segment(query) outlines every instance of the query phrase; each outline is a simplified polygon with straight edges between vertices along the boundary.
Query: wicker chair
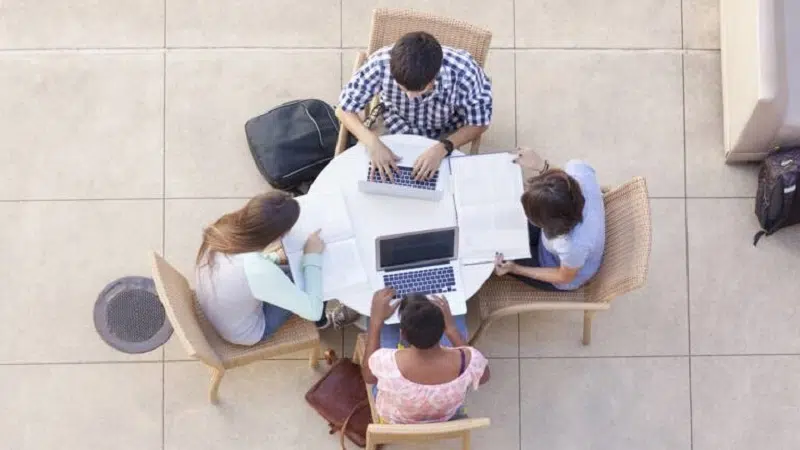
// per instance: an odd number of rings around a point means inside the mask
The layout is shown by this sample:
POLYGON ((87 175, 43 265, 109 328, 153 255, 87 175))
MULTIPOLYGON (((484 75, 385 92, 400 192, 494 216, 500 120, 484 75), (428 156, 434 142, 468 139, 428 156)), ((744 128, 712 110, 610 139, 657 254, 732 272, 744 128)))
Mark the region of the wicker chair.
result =
MULTIPOLYGON (((467 418, 438 423, 420 424, 381 424, 374 407, 374 398, 371 386, 367 384, 366 387, 373 423, 368 425, 366 440, 366 450, 377 450, 378 445, 402 442, 407 443, 414 443, 435 441, 461 438, 463 450, 469 450, 471 443, 471 432, 476 429, 488 427, 491 422, 489 418, 467 418)), ((358 364, 363 364, 363 358, 365 350, 366 334, 360 333, 357 339, 353 355, 353 361, 358 364)))
POLYGON ((647 188, 644 179, 638 177, 604 194, 606 214, 606 238, 604 258, 597 275, 586 285, 575 291, 546 292, 538 290, 510 276, 500 277, 492 276, 477 293, 481 324, 470 342, 471 346, 477 343, 492 322, 505 316, 527 312, 549 310, 571 310, 584 311, 583 344, 590 345, 592 318, 596 311, 609 309, 611 300, 617 297, 640 288, 646 283, 651 245, 651 230, 650 211, 647 188))
POLYGON ((267 341, 253 346, 240 346, 229 343, 221 338, 204 316, 197 304, 195 296, 186 279, 155 251, 152 256, 153 274, 158 294, 177 335, 190 356, 197 359, 212 368, 212 380, 208 399, 213 403, 217 403, 219 385, 226 370, 275 356, 307 349, 310 350, 310 365, 315 368, 319 360, 320 344, 319 334, 314 324, 295 316, 286 323, 267 341))
MULTIPOLYGON (((485 64, 490 45, 492 35, 490 31, 462 21, 437 16, 417 11, 380 8, 373 11, 370 37, 367 50, 358 52, 353 68, 353 74, 363 65, 369 55, 381 48, 395 43, 400 37, 409 32, 424 31, 433 35, 443 45, 468 51, 482 68, 485 64)), ((349 132, 342 124, 339 134, 335 154, 337 155, 346 150, 349 132)), ((480 137, 471 142, 470 153, 474 154, 478 152, 480 141, 480 137)), ((377 95, 363 113, 368 116, 371 108, 378 104, 377 95)), ((337 107, 337 117, 340 112, 337 107)))

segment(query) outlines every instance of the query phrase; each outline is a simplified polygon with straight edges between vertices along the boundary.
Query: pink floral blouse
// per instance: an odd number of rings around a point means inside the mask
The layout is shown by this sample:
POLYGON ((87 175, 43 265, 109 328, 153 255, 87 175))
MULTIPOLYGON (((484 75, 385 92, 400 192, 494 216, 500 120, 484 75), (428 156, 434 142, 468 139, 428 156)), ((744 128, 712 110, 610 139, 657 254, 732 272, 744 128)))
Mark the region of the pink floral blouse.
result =
POLYGON ((462 347, 466 351, 471 352, 471 358, 463 373, 457 378, 444 384, 432 385, 417 384, 404 378, 399 369, 395 359, 396 349, 378 349, 371 356, 368 362, 371 370, 377 379, 377 396, 375 400, 376 411, 383 421, 390 423, 415 424, 447 421, 455 415, 459 407, 464 403, 467 391, 470 385, 476 390, 487 364, 486 358, 476 349, 469 347, 462 347))

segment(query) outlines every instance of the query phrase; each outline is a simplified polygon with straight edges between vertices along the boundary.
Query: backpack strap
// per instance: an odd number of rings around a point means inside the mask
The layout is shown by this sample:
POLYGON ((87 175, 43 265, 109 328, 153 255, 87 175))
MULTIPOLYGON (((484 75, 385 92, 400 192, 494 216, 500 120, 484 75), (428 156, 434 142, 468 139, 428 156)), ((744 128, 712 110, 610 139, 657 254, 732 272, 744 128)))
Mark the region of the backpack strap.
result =
POLYGON ((352 417, 360 410, 367 406, 368 406, 368 399, 364 399, 353 407, 353 408, 345 420, 339 430, 340 434, 340 444, 341 450, 347 450, 345 443, 345 435, 347 427, 352 417))

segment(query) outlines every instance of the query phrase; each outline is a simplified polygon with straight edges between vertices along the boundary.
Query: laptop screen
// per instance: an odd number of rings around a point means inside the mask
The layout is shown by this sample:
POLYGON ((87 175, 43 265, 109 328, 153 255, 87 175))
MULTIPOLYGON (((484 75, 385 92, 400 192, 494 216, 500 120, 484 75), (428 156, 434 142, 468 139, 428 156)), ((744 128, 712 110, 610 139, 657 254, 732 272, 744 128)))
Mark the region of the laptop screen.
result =
POLYGON ((419 265, 423 263, 437 261, 448 261, 456 257, 456 228, 451 228, 391 237, 380 238, 378 245, 378 270, 395 269, 419 265))

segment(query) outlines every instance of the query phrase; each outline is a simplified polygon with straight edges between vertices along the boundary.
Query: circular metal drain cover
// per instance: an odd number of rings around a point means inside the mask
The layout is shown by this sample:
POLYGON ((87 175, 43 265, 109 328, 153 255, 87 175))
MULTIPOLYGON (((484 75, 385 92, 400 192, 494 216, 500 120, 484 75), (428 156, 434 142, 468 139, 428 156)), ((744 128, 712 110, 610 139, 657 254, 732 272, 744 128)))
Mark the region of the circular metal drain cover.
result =
POLYGON ((159 299, 152 279, 143 277, 124 277, 109 283, 100 294, 95 304, 94 313, 94 324, 101 338, 112 347, 126 353, 144 353, 155 349, 164 344, 172 334, 173 329, 167 318, 163 307, 159 299))

